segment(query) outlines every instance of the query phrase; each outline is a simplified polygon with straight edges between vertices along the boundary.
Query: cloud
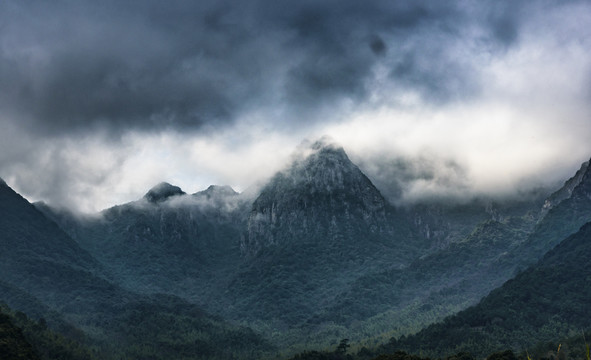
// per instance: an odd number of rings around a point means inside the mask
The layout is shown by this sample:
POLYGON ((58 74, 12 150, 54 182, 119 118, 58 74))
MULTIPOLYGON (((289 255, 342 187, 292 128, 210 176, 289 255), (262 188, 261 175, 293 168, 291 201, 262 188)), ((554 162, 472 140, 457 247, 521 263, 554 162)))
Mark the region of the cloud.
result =
POLYGON ((434 154, 423 153, 407 158, 394 155, 386 157, 380 156, 361 158, 358 165, 370 176, 376 186, 389 201, 398 205, 406 203, 411 203, 419 200, 438 199, 466 199, 473 195, 466 169, 452 159, 440 158, 434 154))
POLYGON ((199 128, 205 124, 224 123, 254 93, 260 93, 261 70, 257 56, 263 56, 264 48, 256 45, 257 39, 252 39, 244 23, 237 28, 226 26, 216 13, 218 6, 194 6, 187 9, 193 16, 181 16, 184 9, 172 6, 165 9, 150 3, 137 5, 110 3, 99 5, 91 2, 46 4, 42 2, 21 3, 9 2, 2 7, 4 21, 0 61, 2 65, 2 89, 0 99, 3 107, 11 110, 10 115, 44 134, 85 131, 100 127, 115 131, 135 129, 199 128), (180 21, 172 24, 162 15, 161 9, 180 21))
POLYGON ((56 1, 0 1, 0 176, 30 198, 92 210, 139 198, 154 184, 166 180, 192 193, 213 184, 228 184, 241 190, 268 177, 285 163, 300 140, 331 134, 391 198, 411 200, 423 195, 515 191, 515 187, 564 180, 591 152, 591 123, 588 119, 591 70, 590 4, 584 1, 555 2, 401 1, 252 1, 239 3, 227 1, 56 1))
POLYGON ((386 54, 387 51, 387 47, 383 40, 378 36, 377 35, 373 35, 370 40, 369 46, 373 53, 378 56, 382 56, 386 54))
POLYGON ((381 61, 391 64, 393 81, 400 81, 403 86, 447 100, 442 94, 450 89, 467 88, 460 96, 471 93, 477 85, 470 82, 472 75, 466 59, 458 59, 446 49, 471 37, 461 32, 464 27, 477 27, 483 17, 486 21, 480 35, 505 47, 517 38, 518 13, 509 1, 482 8, 455 3, 373 1, 362 4, 354 1, 298 2, 253 1, 247 4, 214 1, 161 3, 155 1, 137 2, 60 1, 50 4, 40 1, 25 2, 9 1, 2 4, 2 34, 0 38, 0 103, 10 116, 42 134, 92 131, 98 127, 118 132, 139 129, 178 129, 199 130, 206 126, 218 127, 231 122, 253 107, 287 106, 292 121, 306 121, 290 114, 298 109, 314 121, 314 109, 336 104, 344 97, 360 103, 369 96, 365 84, 373 77, 372 68, 381 61))
MULTIPOLYGON (((125 162, 126 152, 122 147, 114 149, 105 146, 101 138, 90 137, 82 138, 76 140, 68 139, 45 141, 30 138, 14 129, 7 133, 3 133, 0 138, 5 148, 13 149, 14 154, 5 154, 0 157, 1 170, 2 176, 9 185, 32 201, 45 201, 52 205, 87 211, 96 211, 97 199, 121 198, 122 193, 116 193, 112 185, 122 180, 120 169, 125 162)), ((3 126, 4 131, 9 127, 3 126)))
MULTIPOLYGON (((32 138, 19 128, 0 133, 0 142, 13 152, 0 152, 0 176, 12 187, 33 202, 42 200, 53 206, 62 206, 85 212, 94 212, 116 205, 140 199, 154 184, 165 181, 181 187, 186 193, 194 193, 205 189, 212 184, 231 186, 239 192, 253 192, 249 187, 254 187, 271 176, 284 165, 297 144, 296 140, 276 134, 268 136, 251 127, 240 130, 234 129, 200 137, 170 131, 148 134, 143 132, 129 133, 115 141, 106 133, 56 139, 52 138, 43 140, 32 138), (239 137, 248 139, 242 145, 234 139, 239 137)), ((6 131, 10 127, 2 126, 6 131)))

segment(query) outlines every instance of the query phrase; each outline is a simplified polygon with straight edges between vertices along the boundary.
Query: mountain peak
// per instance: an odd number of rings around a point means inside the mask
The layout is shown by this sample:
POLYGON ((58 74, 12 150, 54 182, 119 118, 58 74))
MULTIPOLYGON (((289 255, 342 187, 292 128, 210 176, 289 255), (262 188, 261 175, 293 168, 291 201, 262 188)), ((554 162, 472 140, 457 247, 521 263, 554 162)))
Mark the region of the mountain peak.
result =
MULTIPOLYGON (((338 149, 342 150, 343 149, 341 145, 337 143, 334 139, 329 136, 325 135, 313 142, 309 142, 309 147, 315 150, 332 149, 338 149)), ((305 141, 304 144, 306 143, 305 141)))
MULTIPOLYGON (((364 188, 370 182, 354 163, 353 164, 341 146, 328 137, 324 137, 314 142, 305 142, 300 145, 294 154, 292 163, 289 167, 275 176, 275 180, 279 178, 284 178, 289 183, 297 187, 303 186, 309 191, 313 193, 332 193, 337 190, 343 190, 347 188, 353 188, 357 185, 363 184, 364 188)), ((271 183, 276 183, 276 181, 271 181, 271 183)))
POLYGON ((161 182, 155 186, 150 189, 143 197, 150 202, 155 203, 164 201, 169 198, 173 196, 183 195, 186 194, 180 187, 172 185, 166 182, 161 182))
POLYGON ((203 196, 207 198, 207 199, 223 197, 232 196, 238 195, 238 193, 231 187, 227 185, 210 185, 206 190, 200 191, 194 194, 196 196, 203 196))
POLYGON ((307 158, 311 155, 318 154, 331 154, 336 155, 343 156, 348 159, 343 147, 331 138, 327 136, 324 136, 319 139, 315 141, 305 140, 297 147, 296 151, 293 156, 296 161, 303 160, 307 158))
POLYGON ((590 160, 585 162, 584 162, 574 176, 567 180, 561 188, 549 196, 546 200, 543 206, 542 211, 543 216, 552 208, 564 200, 570 198, 575 188, 582 182, 584 177, 588 173, 590 160))
POLYGON ((307 241, 326 231, 330 232, 326 238, 350 237, 354 222, 370 232, 384 228, 386 201, 372 183, 348 157, 342 147, 327 138, 323 138, 313 143, 307 142, 299 146, 289 167, 275 174, 262 190, 258 198, 254 201, 248 224, 249 234, 241 246, 246 253, 255 253, 267 245, 293 241, 307 241))

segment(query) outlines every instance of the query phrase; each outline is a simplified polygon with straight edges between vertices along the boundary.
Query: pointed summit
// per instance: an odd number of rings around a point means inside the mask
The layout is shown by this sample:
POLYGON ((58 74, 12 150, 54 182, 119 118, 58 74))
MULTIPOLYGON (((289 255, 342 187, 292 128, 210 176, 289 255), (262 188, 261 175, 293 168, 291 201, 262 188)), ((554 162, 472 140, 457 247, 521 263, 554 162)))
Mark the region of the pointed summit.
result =
POLYGON ((573 188, 571 193, 571 197, 575 197, 584 198, 588 201, 591 201, 591 167, 589 166, 591 159, 583 164, 576 176, 581 172, 580 179, 573 188))
POLYGON ((305 142, 300 145, 293 156, 293 161, 290 167, 276 175, 271 181, 271 183, 283 177, 291 181, 292 185, 298 185, 303 186, 313 194, 324 193, 330 193, 340 189, 361 190, 355 187, 360 186, 366 190, 371 190, 378 198, 383 197, 370 181, 349 158, 341 146, 328 137, 324 137, 314 142, 305 142))
POLYGON ((309 241, 315 238, 319 241, 328 241, 340 238, 350 238, 354 228, 363 228, 368 232, 378 232, 384 228, 386 201, 378 190, 356 165, 351 162, 342 147, 325 138, 312 143, 305 143, 298 148, 289 167, 283 171, 277 173, 262 190, 259 197, 254 201, 248 225, 248 239, 243 245, 243 250, 248 253, 255 253, 262 248, 269 245, 297 241, 309 241))
POLYGON ((574 176, 566 182, 564 187, 549 197, 549 199, 556 201, 548 207, 549 200, 545 205, 542 214, 544 215, 536 225, 534 230, 523 244, 524 253, 531 253, 529 261, 532 263, 538 260, 545 253, 554 247, 563 239, 576 232, 586 223, 591 221, 591 167, 588 162, 582 164, 581 168, 574 176))
POLYGON ((296 154, 301 153, 304 155, 308 155, 312 153, 322 151, 327 152, 331 152, 339 153, 346 156, 343 147, 335 141, 335 140, 328 136, 324 136, 315 141, 305 140, 300 144, 296 150, 296 154))
POLYGON ((552 208, 557 205, 564 200, 570 198, 575 188, 582 182, 583 178, 588 171, 590 161, 585 161, 581 166, 574 176, 569 179, 564 183, 563 187, 558 190, 549 196, 546 200, 543 206, 542 211, 542 215, 544 215, 552 208))
POLYGON ((180 187, 172 185, 166 182, 163 182, 158 184, 149 190, 144 196, 146 200, 152 203, 162 202, 173 196, 183 195, 187 193, 182 191, 180 187))
POLYGON ((344 161, 349 161, 349 160, 342 146, 335 141, 331 138, 327 136, 323 136, 323 137, 313 142, 308 140, 304 140, 297 148, 293 155, 292 155, 294 162, 300 161, 304 160, 310 156, 313 155, 323 154, 327 156, 331 155, 337 158, 340 158, 344 161))

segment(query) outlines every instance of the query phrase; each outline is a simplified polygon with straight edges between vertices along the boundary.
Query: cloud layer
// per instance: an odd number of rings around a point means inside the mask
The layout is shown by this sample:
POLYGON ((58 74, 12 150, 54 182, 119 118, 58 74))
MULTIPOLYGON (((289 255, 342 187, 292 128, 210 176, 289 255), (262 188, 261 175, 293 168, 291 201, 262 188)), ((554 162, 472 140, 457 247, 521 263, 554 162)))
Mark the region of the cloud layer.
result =
POLYGON ((321 1, 177 1, 164 3, 159 1, 10 1, 0 2, 0 176, 30 199, 93 210, 138 197, 153 184, 166 179, 194 192, 212 183, 227 183, 242 189, 264 178, 282 166, 290 151, 305 137, 334 136, 391 198, 414 199, 430 193, 469 194, 480 192, 511 192, 515 187, 553 183, 568 175, 591 154, 591 121, 588 116, 591 102, 591 5, 585 1, 552 2, 478 1, 321 1))

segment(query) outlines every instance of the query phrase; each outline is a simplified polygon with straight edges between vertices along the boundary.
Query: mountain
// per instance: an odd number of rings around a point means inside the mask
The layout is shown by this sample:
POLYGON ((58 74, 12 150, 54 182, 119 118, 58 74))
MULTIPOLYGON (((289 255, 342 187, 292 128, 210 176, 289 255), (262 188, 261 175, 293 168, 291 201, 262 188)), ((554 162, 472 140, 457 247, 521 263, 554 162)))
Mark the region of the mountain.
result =
POLYGON ((60 308, 66 306, 69 300, 77 301, 73 293, 77 287, 86 287, 91 281, 96 290, 111 288, 106 280, 107 274, 99 263, 89 253, 85 251, 53 222, 47 218, 23 198, 2 182, 0 186, 0 227, 1 231, 0 240, 0 274, 3 282, 10 283, 26 291, 36 297, 46 299, 45 303, 52 308, 60 308), (66 294, 71 294, 72 298, 68 299, 66 294))
POLYGON ((586 162, 573 178, 567 181, 564 187, 544 199, 541 190, 518 198, 494 202, 480 199, 464 204, 420 204, 406 209, 408 214, 413 214, 414 225, 426 230, 419 233, 438 238, 432 245, 441 247, 425 254, 403 269, 388 269, 365 275, 353 282, 349 290, 339 295, 333 305, 324 316, 330 319, 343 313, 351 322, 364 316, 371 316, 368 320, 357 326, 360 332, 366 332, 368 328, 379 329, 392 335, 400 336, 417 331, 423 327, 476 303, 490 291, 504 283, 541 256, 560 240, 555 236, 567 237, 574 226, 579 225, 591 214, 587 209, 588 201, 584 196, 576 195, 582 192, 584 174, 588 167, 586 162), (551 239, 544 247, 535 247, 532 242, 541 240, 537 233, 550 223, 559 235, 544 234, 551 239), (567 219, 579 219, 569 226, 562 218, 567 210, 567 219), (471 232, 460 238, 465 229, 471 228, 471 232), (388 330, 389 324, 398 324, 394 329, 388 330), (547 211, 549 202, 555 209, 547 211), (480 223, 470 225, 479 219, 483 219, 480 223), (577 206, 568 205, 577 200, 577 206))
POLYGON ((197 357, 208 359, 223 359, 239 356, 243 358, 257 358, 261 351, 269 351, 273 348, 251 329, 231 324, 209 314, 196 305, 171 295, 141 295, 124 289, 111 281, 112 274, 56 225, 32 205, 2 182, 0 186, 0 279, 0 302, 8 302, 14 310, 27 312, 63 335, 83 341, 87 341, 100 350, 100 358, 159 359, 171 358, 186 359, 197 357))
POLYGON ((253 319, 296 325, 315 312, 350 281, 372 269, 405 266, 426 245, 416 241, 405 216, 388 204, 368 178, 351 162, 342 148, 323 139, 300 148, 290 167, 276 174, 252 201, 226 186, 215 186, 188 196, 179 188, 166 183, 158 184, 140 200, 105 210, 97 217, 83 218, 65 215, 46 207, 39 207, 53 218, 112 274, 118 284, 130 290, 145 293, 163 292, 178 295, 234 320, 253 319))
POLYGON ((349 159, 342 147, 323 139, 300 148, 290 165, 273 176, 254 201, 249 215, 247 232, 240 245, 244 258, 230 286, 231 307, 225 314, 234 319, 247 319, 268 329, 294 329, 285 340, 289 343, 326 339, 326 334, 315 336, 319 332, 342 331, 349 322, 343 322, 341 317, 324 317, 324 313, 356 279, 379 269, 405 267, 428 245, 418 240, 403 214, 389 204, 366 176, 349 159))
POLYGON ((228 268, 240 260, 239 243, 245 221, 245 215, 249 203, 228 186, 211 186, 206 190, 189 196, 177 186, 161 183, 151 189, 139 200, 107 209, 96 215, 83 217, 67 211, 59 211, 40 205, 40 209, 48 216, 54 219, 85 249, 98 259, 103 266, 112 274, 116 283, 132 291, 149 294, 159 292, 173 294, 205 304, 217 304, 218 289, 225 285, 228 268))
MULTIPOLYGON (((528 259, 539 259, 539 250, 528 244, 539 229, 553 219, 553 226, 560 231, 569 230, 561 222, 559 215, 568 210, 569 218, 581 222, 591 214, 587 209, 588 199, 579 194, 584 194, 586 163, 581 170, 558 191, 544 200, 542 190, 514 199, 503 200, 495 202, 478 199, 466 204, 447 204, 427 203, 405 209, 420 236, 433 239, 431 248, 406 267, 384 269, 365 273, 350 283, 314 320, 320 322, 331 320, 341 324, 350 324, 347 329, 346 336, 360 342, 364 335, 386 333, 399 336, 418 331, 425 326, 476 303, 485 295, 511 278, 530 263, 528 259), (543 212, 543 204, 554 203, 550 214, 543 212), (555 194, 571 194, 570 198, 555 194), (466 229, 471 229, 469 233, 465 234, 466 229)), ((550 244, 557 244, 560 240, 554 239, 550 244)), ((571 232, 564 232, 563 238, 571 232)))
MULTIPOLYGON (((14 268, 15 266, 24 267, 28 265, 15 263, 16 259, 15 254, 24 254, 38 262, 50 262, 56 265, 68 265, 80 271, 88 271, 96 274, 103 275, 101 266, 90 254, 79 247, 77 243, 64 233, 57 224, 43 216, 38 210, 10 188, 4 181, 0 181, 0 227, 3 231, 1 236, 3 240, 0 244, 0 269, 6 276, 10 276, 8 271, 2 269, 14 268)), ((11 280, 17 282, 30 280, 5 277, 4 280, 11 280)), ((35 269, 28 269, 33 272, 32 276, 36 273, 35 269)))
POLYGON ((387 202, 367 177, 351 162, 342 148, 325 140, 320 140, 301 150, 287 169, 276 174, 263 189, 253 205, 248 222, 248 237, 241 247, 246 253, 252 255, 265 248, 295 241, 319 241, 328 242, 344 236, 353 236, 359 225, 368 230, 367 236, 379 235, 391 230, 386 222, 387 202))
POLYGON ((522 263, 530 264, 536 261, 548 251, 558 244, 560 240, 574 233, 583 225, 591 220, 591 169, 588 161, 582 164, 580 169, 572 178, 567 181, 563 187, 549 197, 545 203, 542 212, 543 216, 539 221, 520 249, 516 252, 516 256, 523 258, 522 263))
POLYGON ((591 269, 588 265, 588 260, 591 256, 591 223, 587 223, 579 231, 560 242, 537 263, 489 294, 476 305, 446 319, 442 322, 428 327, 415 335, 394 340, 381 350, 390 352, 399 349, 437 356, 441 356, 461 351, 468 351, 477 356, 482 356, 492 352, 511 348, 521 350, 542 342, 553 341, 591 327, 591 310, 589 303, 591 292, 588 282, 591 277, 591 269))
POLYGON ((473 304, 515 274, 518 264, 512 263, 502 269, 495 268, 496 263, 518 247, 532 230, 543 202, 543 192, 527 195, 522 198, 494 201, 477 198, 467 204, 449 204, 427 203, 404 209, 394 208, 385 201, 379 192, 350 160, 339 146, 318 142, 303 151, 307 156, 297 157, 290 167, 273 177, 254 204, 249 220, 249 243, 244 243, 243 250, 252 257, 232 285, 237 298, 235 309, 250 309, 251 316, 292 324, 341 333, 356 340, 385 333, 409 333, 473 304), (375 210, 374 224, 364 223, 364 214, 375 210), (447 229, 439 233, 428 228, 435 221, 447 229), (347 179, 347 186, 338 186, 343 182, 330 183, 325 179, 347 179), (356 257, 353 262, 345 257, 337 258, 337 254, 348 254, 356 257), (363 201, 365 195, 369 199, 378 199, 372 207, 372 201, 363 201), (365 194, 359 189, 368 189, 365 194))

